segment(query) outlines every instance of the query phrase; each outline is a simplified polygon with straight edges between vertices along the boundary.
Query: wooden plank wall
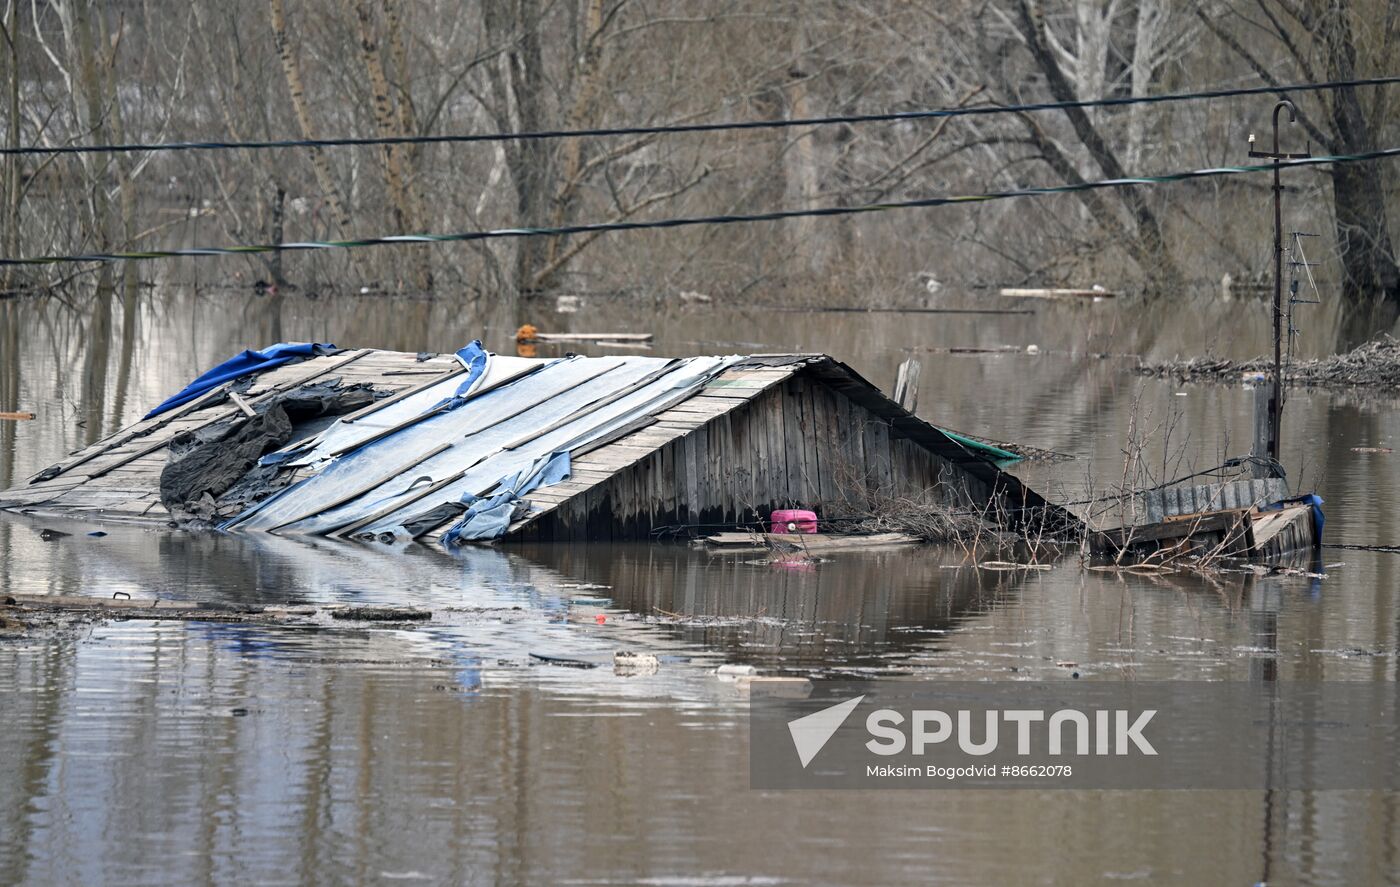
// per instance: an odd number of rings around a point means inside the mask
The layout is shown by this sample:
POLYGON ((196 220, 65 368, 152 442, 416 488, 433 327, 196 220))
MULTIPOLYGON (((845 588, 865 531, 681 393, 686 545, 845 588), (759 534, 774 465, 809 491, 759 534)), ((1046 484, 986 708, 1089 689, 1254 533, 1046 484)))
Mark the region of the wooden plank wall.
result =
POLYGON ((890 425, 822 382, 782 368, 729 373, 707 386, 700 394, 657 416, 656 424, 576 459, 571 480, 531 494, 532 511, 511 537, 520 540, 563 541, 649 538, 655 528, 677 525, 724 525, 755 520, 778 508, 803 507, 830 516, 851 513, 850 504, 874 489, 883 494, 910 496, 932 493, 948 503, 988 497, 987 485, 905 438, 891 435, 890 425))

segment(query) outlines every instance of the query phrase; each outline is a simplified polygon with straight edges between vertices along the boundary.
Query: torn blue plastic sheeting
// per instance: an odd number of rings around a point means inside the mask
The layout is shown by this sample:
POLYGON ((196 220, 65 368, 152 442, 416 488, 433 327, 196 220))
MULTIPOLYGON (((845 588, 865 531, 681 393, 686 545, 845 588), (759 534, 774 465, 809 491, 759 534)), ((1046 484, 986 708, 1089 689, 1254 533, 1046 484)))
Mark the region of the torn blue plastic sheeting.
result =
POLYGON ((1321 545, 1323 528, 1325 524, 1325 516, 1321 507, 1324 503, 1323 498, 1315 494, 1306 494, 1272 503, 1261 507, 1260 511, 1273 511, 1280 510, 1287 505, 1302 504, 1309 505, 1315 534, 1314 545, 1321 545))
POLYGON ((463 496, 461 501, 469 506, 462 519, 444 534, 441 539, 443 546, 450 548, 468 541, 497 539, 505 535, 509 528, 513 515, 524 503, 522 496, 542 486, 557 484, 570 476, 571 464, 568 452, 557 452, 537 461, 528 475, 523 471, 501 481, 498 485, 499 492, 489 497, 476 497, 469 494, 463 496))
POLYGON ((478 338, 457 351, 454 355, 462 365, 470 371, 477 367, 475 374, 480 376, 480 369, 484 368, 485 362, 488 355, 478 338))
POLYGON ((467 370, 467 375, 457 388, 452 396, 441 401, 432 408, 435 411, 444 408, 448 410, 455 409, 468 401, 471 389, 484 375, 488 361, 488 354, 482 346, 480 340, 475 340, 454 354, 467 370))
POLYGON ((338 350, 333 344, 315 343, 280 343, 259 351, 247 350, 200 375, 183 389, 150 411, 144 418, 150 418, 195 399, 219 386, 244 376, 269 370, 295 360, 334 353, 338 350))

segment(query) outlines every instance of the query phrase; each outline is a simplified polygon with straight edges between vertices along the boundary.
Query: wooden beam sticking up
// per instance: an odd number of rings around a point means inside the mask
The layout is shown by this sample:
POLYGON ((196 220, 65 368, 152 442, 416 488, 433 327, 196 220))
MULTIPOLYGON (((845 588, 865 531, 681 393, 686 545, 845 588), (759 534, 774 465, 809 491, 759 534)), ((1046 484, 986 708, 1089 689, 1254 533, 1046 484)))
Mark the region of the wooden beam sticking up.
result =
POLYGON ((920 362, 914 358, 909 358, 899 365, 894 392, 894 398, 899 405, 911 413, 915 412, 917 401, 917 392, 921 367, 920 362))

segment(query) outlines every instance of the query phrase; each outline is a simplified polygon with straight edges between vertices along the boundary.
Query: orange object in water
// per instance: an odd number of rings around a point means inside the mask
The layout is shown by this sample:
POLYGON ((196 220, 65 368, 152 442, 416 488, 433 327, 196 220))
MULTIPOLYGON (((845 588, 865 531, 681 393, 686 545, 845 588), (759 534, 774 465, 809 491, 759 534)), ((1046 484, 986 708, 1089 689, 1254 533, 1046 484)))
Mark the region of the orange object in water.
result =
POLYGON ((517 343, 525 343, 533 341, 537 337, 538 331, 534 325, 528 323, 523 325, 517 330, 515 338, 517 343))
POLYGON ((597 624, 604 624, 606 621, 606 616, 603 614, 597 614, 595 618, 597 624))

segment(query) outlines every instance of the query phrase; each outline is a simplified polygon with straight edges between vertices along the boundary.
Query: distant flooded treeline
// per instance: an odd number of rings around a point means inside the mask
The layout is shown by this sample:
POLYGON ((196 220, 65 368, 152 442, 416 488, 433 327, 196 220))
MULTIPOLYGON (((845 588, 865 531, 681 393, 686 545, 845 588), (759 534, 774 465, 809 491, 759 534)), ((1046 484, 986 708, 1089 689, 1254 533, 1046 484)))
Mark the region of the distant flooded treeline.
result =
MULTIPOLYGON (((942 107, 1139 96, 1257 83, 1260 70, 1284 84, 1391 73, 1396 41, 1382 2, 1224 4, 1157 0, 955 3, 723 2, 689 10, 654 0, 522 0, 506 4, 339 0, 125 4, 87 0, 0 3, 3 140, 7 146, 380 137, 612 127, 677 122, 777 120, 942 107)), ((10 257, 575 224, 872 203, 1248 162, 1248 133, 1268 142, 1273 95, 1245 98, 872 124, 461 144, 8 156, 0 164, 0 253, 10 257)), ((144 282, 297 288, 306 292, 438 293, 465 305, 514 311, 537 297, 584 293, 846 304, 925 302, 946 287, 1065 284, 1162 295, 1258 278, 1272 268, 1268 180, 1252 176, 949 208, 632 233, 135 263, 3 269, 5 290, 46 289, 80 276, 121 295, 144 282)), ((1320 289, 1352 307, 1337 333, 1349 342, 1392 324, 1400 281, 1388 228, 1394 176, 1384 162, 1291 172, 1284 228, 1322 234, 1307 244, 1320 289)), ((1285 150, 1354 154, 1400 140, 1388 86, 1294 93, 1299 122, 1284 127, 1285 150)))

